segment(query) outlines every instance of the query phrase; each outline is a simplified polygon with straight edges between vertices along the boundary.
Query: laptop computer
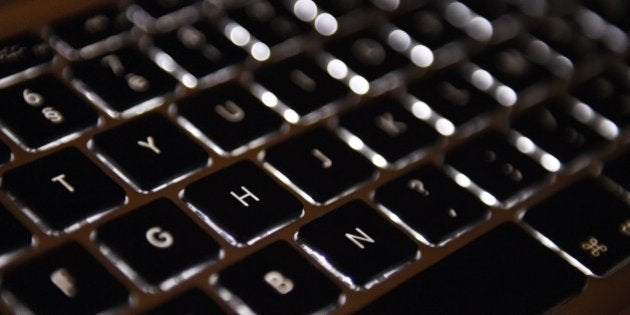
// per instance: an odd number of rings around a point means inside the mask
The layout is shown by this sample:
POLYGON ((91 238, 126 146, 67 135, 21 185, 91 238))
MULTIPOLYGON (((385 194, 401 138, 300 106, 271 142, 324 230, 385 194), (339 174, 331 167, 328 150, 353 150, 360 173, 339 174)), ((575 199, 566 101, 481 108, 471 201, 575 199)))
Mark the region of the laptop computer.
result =
POLYGON ((39 1, 0 1, 0 313, 13 314, 352 314, 619 314, 629 312, 630 195, 628 114, 630 109, 629 5, 623 1, 531 1, 279 0, 39 1))

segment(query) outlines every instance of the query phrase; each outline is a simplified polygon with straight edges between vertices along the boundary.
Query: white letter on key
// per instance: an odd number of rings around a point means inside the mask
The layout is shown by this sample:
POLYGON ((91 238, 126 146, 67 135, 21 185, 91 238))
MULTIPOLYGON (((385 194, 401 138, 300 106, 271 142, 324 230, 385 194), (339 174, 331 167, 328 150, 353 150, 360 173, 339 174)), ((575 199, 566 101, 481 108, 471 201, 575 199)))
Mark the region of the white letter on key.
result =
POLYGON ((147 148, 151 150, 157 154, 160 154, 161 152, 159 148, 157 147, 153 138, 154 137, 148 136, 146 142, 140 140, 136 142, 139 146, 147 148))
POLYGON ((251 192, 244 186, 241 186, 241 189, 246 192, 245 194, 240 196, 235 193, 236 192, 230 191, 230 194, 246 207, 250 207, 248 203, 244 201, 247 197, 250 197, 256 201, 259 201, 259 198, 251 192))
POLYGON ((74 187, 69 184, 65 179, 65 174, 61 174, 57 176, 52 178, 51 181, 54 182, 58 182, 65 187, 68 191, 72 193, 75 191, 74 187))

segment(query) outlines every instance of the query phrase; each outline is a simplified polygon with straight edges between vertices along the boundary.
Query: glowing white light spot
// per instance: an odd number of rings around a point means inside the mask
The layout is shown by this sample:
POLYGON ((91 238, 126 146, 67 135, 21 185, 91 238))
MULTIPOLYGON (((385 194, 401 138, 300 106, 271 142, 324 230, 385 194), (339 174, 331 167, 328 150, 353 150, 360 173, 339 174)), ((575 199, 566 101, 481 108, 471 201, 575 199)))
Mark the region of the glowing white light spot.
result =
POLYGON ((292 124, 294 124, 298 122, 299 120, 299 116, 295 111, 291 109, 288 109, 283 112, 283 116, 285 119, 287 121, 292 124))
POLYGON ((332 77, 337 79, 341 79, 345 78, 348 74, 348 68, 345 63, 340 60, 336 59, 332 59, 334 60, 329 61, 327 65, 327 71, 332 77))
POLYGON ((465 175, 460 173, 459 173, 454 178, 457 184, 465 188, 470 187, 471 183, 470 179, 465 175))
POLYGON ((396 50, 401 52, 406 50, 410 47, 411 43, 411 39, 409 35, 405 32, 401 30, 395 30, 391 32, 390 33, 388 37, 388 42, 390 46, 396 50))
POLYGON ((243 46, 248 44, 251 38, 250 34, 246 29, 239 25, 233 24, 235 23, 231 23, 226 26, 226 27, 229 31, 228 32, 228 36, 233 43, 238 46, 243 46))
POLYGON ((527 51, 528 55, 535 59, 539 62, 543 62, 543 61, 548 59, 551 53, 551 51, 548 45, 543 42, 539 40, 532 40, 527 47, 527 51))
POLYGON ((572 111, 572 112, 575 116, 575 118, 584 123, 587 122, 593 118, 594 114, 593 110, 588 106, 583 103, 579 102, 577 103, 576 103, 572 111))
POLYGON ((617 126, 612 122, 608 120, 602 120, 598 125, 598 129, 599 133, 600 133, 608 139, 613 139, 619 135, 619 130, 617 126))
POLYGON ((453 134, 455 130, 455 128, 453 124, 448 120, 443 118, 441 118, 436 121, 436 128, 439 133, 445 136, 449 136, 453 134))
POLYGON ((474 39, 480 41, 487 41, 492 37, 493 33, 493 28, 491 23, 486 19, 482 17, 475 17, 469 20, 467 33, 474 39))
POLYGON ((497 88, 495 92, 495 96, 497 100, 501 105, 506 106, 511 106, 515 104, 518 98, 517 94, 514 90, 507 86, 502 85, 497 88))
POLYGON ((418 66, 422 67, 426 67, 430 66, 433 62, 434 58, 433 54, 431 50, 425 46, 421 45, 417 45, 412 48, 411 53, 411 58, 412 62, 418 66))
POLYGON ((579 10, 577 16, 577 20, 581 27, 583 32, 589 37, 593 39, 599 39, 603 35, 606 30, 606 22, 599 16, 591 11, 587 10, 579 10))
POLYGON ((483 203, 489 206, 495 206, 498 202, 496 198, 490 194, 486 192, 482 192, 479 197, 483 203))
POLYGON ((551 155, 549 154, 543 154, 540 160, 540 162, 544 168, 551 172, 556 172, 560 169, 561 165, 560 161, 551 155))
POLYGON ((173 59, 171 57, 164 53, 159 53, 155 55, 155 60, 158 65, 165 70, 170 72, 175 70, 175 63, 173 59))
POLYGON ((469 9, 464 5, 458 2, 453 2, 446 7, 445 14, 446 19, 452 24, 458 27, 464 27, 467 21, 471 20, 471 14, 469 9))
POLYGON ((378 167, 383 168, 387 166, 387 162, 385 158, 378 154, 375 154, 371 159, 372 163, 378 167))
POLYGON ((321 34, 327 36, 333 35, 337 31, 338 27, 338 23, 336 19, 331 15, 327 13, 324 13, 317 16, 315 20, 315 29, 321 34))
POLYGON ((430 108, 426 103, 421 101, 417 101, 412 104, 412 112, 417 118, 425 120, 430 118, 432 113, 432 112, 430 108))
POLYGON ((182 78, 182 83, 188 88, 193 88, 197 86, 198 82, 196 78, 192 75, 188 74, 184 74, 182 78))
POLYGON ((253 45, 252 46, 250 51, 252 56, 257 60, 259 61, 263 61, 267 60, 270 56, 270 51, 269 47, 265 44, 260 42, 258 42, 253 45))
POLYGON ((517 138, 516 142, 516 146, 518 150, 526 154, 531 153, 535 150, 535 145, 529 138, 521 136, 517 138))
POLYGON ((267 91, 263 93, 262 92, 261 99, 262 103, 269 107, 274 107, 278 105, 278 99, 274 93, 267 91))
POLYGON ((355 75, 350 79, 349 83, 350 89, 357 94, 361 95, 366 94, 369 90, 370 89, 370 85, 368 81, 364 78, 360 76, 356 75, 355 75))
POLYGON ((392 11, 396 10, 399 6, 401 1, 397 0, 375 0, 374 3, 380 8, 387 11, 392 11))
POLYGON ((348 143, 351 148, 358 151, 363 149, 364 147, 364 142, 356 136, 353 135, 348 138, 348 143))
POLYGON ((309 0, 299 0, 294 3, 293 10, 294 14, 302 21, 309 22, 313 20, 317 15, 317 6, 313 1, 309 0))
POLYGON ((485 91, 489 89, 494 83, 494 80, 492 76, 486 70, 480 69, 476 69, 472 74, 471 78, 473 85, 474 85, 481 90, 485 91))

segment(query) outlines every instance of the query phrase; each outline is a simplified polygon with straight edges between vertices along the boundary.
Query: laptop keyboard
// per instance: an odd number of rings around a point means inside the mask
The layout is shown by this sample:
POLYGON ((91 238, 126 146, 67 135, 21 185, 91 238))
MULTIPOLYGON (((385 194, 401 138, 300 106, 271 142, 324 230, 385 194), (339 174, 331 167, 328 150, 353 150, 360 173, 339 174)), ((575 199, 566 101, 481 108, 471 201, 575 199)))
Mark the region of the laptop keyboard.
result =
POLYGON ((176 0, 166 1, 135 1, 99 6, 53 21, 46 29, 0 39, 0 172, 2 179, 0 197, 0 313, 33 314, 192 314, 415 313, 444 314, 616 313, 630 306, 622 297, 628 291, 630 246, 629 114, 630 110, 630 32, 627 19, 630 8, 625 1, 474 1, 176 0), (616 293, 599 301, 598 308, 579 308, 598 290, 616 293))

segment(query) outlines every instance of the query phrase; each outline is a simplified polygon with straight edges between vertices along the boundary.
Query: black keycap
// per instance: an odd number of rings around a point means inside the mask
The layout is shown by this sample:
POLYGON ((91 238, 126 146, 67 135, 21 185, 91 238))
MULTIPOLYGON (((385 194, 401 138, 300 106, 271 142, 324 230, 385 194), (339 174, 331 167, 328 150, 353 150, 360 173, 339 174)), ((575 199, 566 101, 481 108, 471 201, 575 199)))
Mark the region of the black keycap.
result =
POLYGON ((488 216, 487 208, 471 193, 458 185, 435 167, 429 166, 413 171, 377 189, 374 199, 401 219, 405 224, 413 229, 431 243, 440 244, 452 237, 457 233, 488 216))
POLYGON ((511 1, 501 0, 463 0, 462 2, 476 13, 493 20, 503 15, 510 13, 519 13, 516 9, 516 4, 511 1))
POLYGON ((619 0, 584 0, 586 1, 581 1, 585 6, 604 18, 606 20, 625 30, 626 31, 630 31, 630 22, 627 17, 626 12, 630 12, 630 5, 627 1, 619 0))
POLYGON ((607 70, 601 74, 578 85, 572 90, 572 94, 582 101, 593 107, 596 111, 610 119, 620 127, 627 128, 630 124, 630 66, 625 66, 620 64, 607 70))
POLYGON ((53 57, 53 52, 49 45, 45 43, 40 39, 32 35, 27 34, 20 35, 4 40, 0 44, 0 86, 5 85, 4 79, 15 74, 36 66, 42 65, 51 61, 53 57))
POLYGON ((275 242, 223 271, 219 274, 218 284, 243 300, 248 307, 258 314, 310 314, 327 309, 339 300, 340 290, 308 261, 284 242, 275 242))
POLYGON ((12 158, 12 153, 10 149, 4 142, 0 141, 0 165, 10 162, 12 158))
POLYGON ((133 2, 138 5, 145 11, 154 18, 159 18, 175 12, 184 8, 195 4, 199 2, 199 0, 171 0, 165 1, 143 0, 137 0, 133 2))
POLYGON ((260 237, 301 216, 303 212, 303 208, 300 202, 287 191, 251 162, 242 161, 191 184, 184 190, 183 197, 194 208, 199 211, 223 232, 227 233, 226 237, 239 243, 253 243, 260 237))
POLYGON ((371 81, 400 68, 410 63, 405 57, 392 49, 373 32, 369 31, 362 31, 353 35, 332 41, 326 46, 326 50, 339 59, 345 62, 353 71, 371 81))
POLYGON ((403 313, 432 314, 510 314, 516 312, 520 314, 533 314, 542 313, 581 291, 585 281, 584 276, 551 251, 544 247, 513 224, 505 224, 483 236, 424 271, 411 278, 358 313, 365 314, 403 313))
POLYGON ((305 115, 322 107, 342 97, 348 93, 348 89, 338 81, 331 77, 323 70, 310 58, 300 55, 266 68, 256 73, 255 78, 258 82, 277 96, 282 101, 291 108, 301 115, 305 115))
POLYGON ((32 241, 31 233, 2 205, 0 203, 0 257, 3 255, 31 245, 32 241))
POLYGON ((174 89, 176 83, 175 79, 170 76, 138 51, 128 47, 116 52, 90 60, 75 64, 72 68, 74 75, 101 98, 109 109, 119 113, 123 113, 137 105, 143 105, 148 106, 147 102, 157 102, 156 98, 174 89))
POLYGON ((76 149, 68 148, 11 170, 5 173, 2 179, 2 185, 5 190, 20 203, 26 207, 29 215, 45 226, 57 230, 61 230, 97 214, 118 206, 124 203, 126 198, 124 191, 111 180, 108 176, 76 149))
POLYGON ((432 127, 415 117, 411 112, 407 111, 399 101, 391 98, 384 98, 373 104, 364 106, 341 117, 340 125, 354 135, 361 139, 367 146, 381 155, 389 162, 395 162, 411 153, 429 145, 435 141, 439 135, 432 127))
POLYGON ((366 2, 359 0, 315 0, 317 6, 331 14, 335 16, 341 16, 360 9, 363 8, 366 2))
POLYGON ((472 59, 472 62, 476 64, 494 76, 497 80, 519 92, 536 84, 540 84, 553 79, 554 77, 550 71, 534 62, 538 56, 534 55, 536 53, 534 49, 527 50, 529 41, 520 37, 488 50, 472 59))
POLYGON ((244 50, 236 46, 226 38, 212 26, 206 23, 200 23, 189 26, 184 26, 176 31, 163 35, 159 35, 154 38, 155 45, 161 49, 178 63, 183 68, 197 78, 201 78, 223 68, 236 63, 245 59, 247 55, 244 50))
MULTIPOLYGON (((580 64, 593 58, 599 58, 604 49, 596 41, 586 36, 583 32, 577 31, 581 28, 575 21, 566 17, 554 16, 550 16, 538 21, 531 30, 532 34, 546 43, 555 50, 567 57, 575 63, 580 64)), ((568 1, 562 1, 563 4, 568 1)))
POLYGON ((240 86, 233 84, 227 84, 183 100, 177 105, 178 113, 202 133, 208 140, 219 146, 218 151, 234 151, 262 137, 280 129, 283 123, 281 117, 240 86))
POLYGON ((578 121, 572 113, 576 110, 576 106, 568 100, 555 100, 540 106, 519 117, 514 123, 513 127, 547 152, 558 158, 562 163, 567 163, 580 155, 600 147, 606 140, 588 127, 578 121))
POLYGON ((617 157, 611 161, 607 162, 603 171, 603 174, 609 177, 628 191, 630 191, 630 174, 628 171, 628 167, 630 164, 630 150, 622 155, 617 157))
POLYGON ((129 298, 127 290, 105 269, 95 259, 76 243, 69 243, 44 254, 25 264, 6 272, 3 276, 2 287, 10 292, 22 303, 35 313, 40 314, 95 314, 127 303, 129 298))
POLYGON ((554 242, 562 249, 578 260, 597 275, 603 275, 630 256, 630 206, 594 180, 588 179, 572 185, 546 200, 528 210, 524 218, 525 222, 554 242))
POLYGON ((249 31, 255 37, 269 46, 273 46, 293 37, 309 31, 310 27, 290 13, 282 4, 281 2, 275 1, 257 0, 259 1, 245 1, 245 5, 227 9, 228 16, 249 31))
POLYGON ((183 293, 150 311, 143 314, 150 315, 170 315, 177 314, 200 315, 214 315, 227 314, 209 297, 200 289, 194 288, 183 293))
POLYGON ((101 242, 136 273, 142 280, 152 285, 159 286, 164 290, 174 284, 165 282, 178 276, 186 270, 218 258, 220 247, 206 232, 183 213, 180 209, 167 199, 158 199, 106 224, 97 230, 97 240, 101 242))
POLYGON ((44 76, 0 91, 0 97, 3 101, 3 106, 0 107, 0 120, 18 142, 29 148, 36 149, 49 146, 53 142, 76 137, 79 132, 91 127, 97 123, 98 116, 90 106, 78 96, 56 79, 50 76, 44 76))
POLYGON ((52 34, 62 40, 72 48, 78 50, 124 32, 130 30, 131 24, 126 17, 124 13, 113 7, 103 7, 97 9, 64 19, 52 25, 52 34))
POLYGON ((348 277, 352 285, 370 287, 374 281, 379 280, 386 273, 417 257, 419 251, 417 245, 404 234, 393 226, 366 204, 359 201, 354 201, 339 208, 322 217, 303 226, 298 233, 298 240, 311 250, 322 256, 339 272, 348 277))
POLYGON ((474 140, 448 154, 446 162, 465 175, 477 184, 499 199, 503 200, 541 181, 547 173, 542 167, 529 157, 520 152, 499 135, 495 134, 490 134, 474 140))
POLYGON ((348 192, 360 183, 369 179, 374 173, 374 166, 361 155, 351 149, 339 139, 324 129, 315 129, 269 149, 266 153, 266 161, 285 176, 312 200, 318 203, 326 203, 335 197, 348 192))
POLYGON ((448 119, 454 124, 458 126, 470 121, 474 118, 498 108, 499 104, 496 100, 480 90, 464 79, 462 72, 454 70, 441 73, 435 76, 420 79, 412 82, 408 88, 409 92, 441 115, 448 119))
POLYGON ((392 22, 406 32, 417 41, 433 49, 439 48, 452 41, 465 37, 462 32, 448 23, 435 9, 428 7, 423 7, 393 18, 392 22))
POLYGON ((209 164, 209 159, 206 153, 196 143, 180 130, 158 114, 150 114, 95 136, 93 140, 93 148, 118 170, 122 175, 130 180, 135 187, 143 191, 149 191, 156 190, 192 172, 209 164))

